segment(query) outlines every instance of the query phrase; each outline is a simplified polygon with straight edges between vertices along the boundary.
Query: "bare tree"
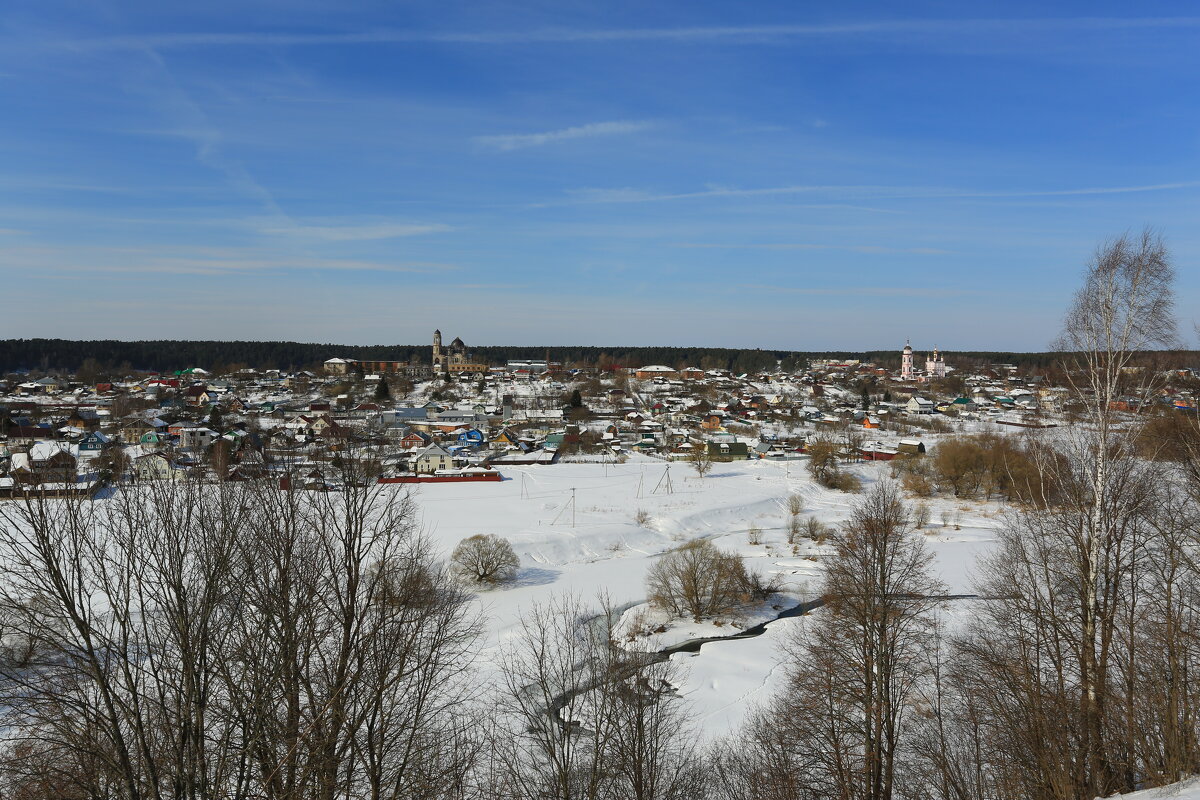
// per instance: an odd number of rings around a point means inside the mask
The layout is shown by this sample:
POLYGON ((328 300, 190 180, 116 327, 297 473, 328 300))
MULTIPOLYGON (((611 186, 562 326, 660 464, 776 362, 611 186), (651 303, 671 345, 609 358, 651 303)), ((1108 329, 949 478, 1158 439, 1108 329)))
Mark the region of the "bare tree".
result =
POLYGON ((701 793, 700 766, 681 702, 673 693, 674 667, 651 654, 623 651, 614 644, 612 633, 618 614, 604 602, 599 610, 586 608, 577 598, 560 597, 523 615, 520 634, 503 656, 505 688, 500 706, 504 713, 491 739, 493 751, 486 772, 486 796, 511 800, 595 800, 622 797, 644 800, 683 800, 701 793))
POLYGON ((713 466, 713 459, 709 450, 708 443, 702 440, 696 440, 691 443, 691 449, 688 454, 688 461, 702 479, 710 472, 713 466))
POLYGON ((706 539, 696 539, 689 542, 659 558, 646 574, 646 589, 652 603, 679 616, 687 615, 697 620, 729 611, 746 598, 747 575, 742 559, 735 554, 722 551, 706 539))
POLYGON ((477 534, 462 540, 455 548, 450 559, 454 572, 464 580, 477 584, 493 585, 509 581, 515 576, 520 565, 520 561, 508 540, 493 534, 477 534))
POLYGON ((909 516, 895 485, 880 484, 854 507, 850 519, 831 537, 836 551, 828 563, 824 586, 825 608, 807 620, 794 641, 788 685, 765 712, 752 718, 740 740, 747 743, 748 753, 725 752, 720 762, 725 795, 732 797, 759 797, 795 800, 835 797, 850 800, 888 800, 894 796, 899 759, 908 737, 908 718, 918 683, 926 675, 921 653, 929 645, 932 621, 929 614, 944 588, 928 574, 929 558, 921 538, 913 535, 909 516))
POLYGON ((913 524, 918 531, 928 526, 931 520, 931 510, 927 504, 923 503, 917 503, 912 511, 913 524))
POLYGON ((199 485, 162 485, 133 496, 121 492, 107 506, 96 502, 29 499, 0 511, 0 556, 9 569, 1 601, 7 618, 21 631, 31 658, 0 661, 7 724, 17 741, 37 742, 47 760, 33 762, 50 774, 6 776, 11 780, 69 781, 89 796, 201 798, 209 796, 231 778, 233 763, 212 757, 232 736, 228 722, 205 718, 206 700, 218 678, 220 648, 212 646, 231 631, 224 599, 237 592, 229 557, 234 546, 238 503, 234 492, 223 493, 217 502, 207 502, 199 485))
POLYGON ((245 663, 232 664, 228 677, 234 707, 250 732, 261 795, 283 798, 304 790, 319 798, 356 797, 456 796, 465 770, 463 746, 470 723, 465 704, 471 688, 467 677, 479 625, 464 596, 416 533, 414 504, 410 494, 384 486, 347 481, 342 492, 271 491, 266 483, 257 484, 260 513, 254 516, 240 556, 255 566, 248 599, 241 604, 242 649, 254 656, 245 663))
MULTIPOLYGON (((1064 320, 1064 328, 1054 347, 1063 352, 1068 379, 1100 432, 1108 434, 1114 402, 1126 385, 1135 354, 1153 347, 1171 347, 1177 342, 1174 312, 1174 271, 1169 253, 1160 235, 1151 228, 1145 228, 1137 237, 1127 233, 1098 246, 1085 272, 1083 285, 1077 292, 1064 320)), ((1136 382, 1132 388, 1146 391, 1151 376, 1140 370, 1147 380, 1136 382)))
POLYGON ((1104 507, 1095 511, 1095 465, 1085 450, 1069 462, 1066 473, 1056 476, 1062 495, 1058 502, 1014 512, 999 533, 999 548, 986 559, 979 594, 996 599, 982 606, 960 648, 979 677, 972 683, 992 757, 987 766, 1016 797, 1089 799, 1135 788, 1146 768, 1134 751, 1138 723, 1129 704, 1146 687, 1121 685, 1120 674, 1139 675, 1145 656, 1121 639, 1135 640, 1134 629, 1152 630, 1145 603, 1158 589, 1146 567, 1161 532, 1153 525, 1166 499, 1160 492, 1166 478, 1156 466, 1133 456, 1128 439, 1110 438, 1105 454, 1104 507))
POLYGON ((1121 476, 1113 474, 1115 408, 1124 389, 1145 399, 1155 379, 1154 372, 1134 367, 1136 353, 1155 346, 1171 346, 1175 340, 1173 270, 1168 252, 1160 236, 1147 227, 1135 238, 1127 234, 1100 245, 1086 271, 1083 283, 1067 313, 1057 347, 1065 352, 1067 378, 1087 413, 1088 427, 1075 426, 1068 457, 1083 468, 1077 476, 1072 516, 1063 532, 1075 535, 1078 571, 1072 576, 1080 591, 1078 614, 1079 634, 1080 726, 1077 761, 1083 791, 1102 792, 1111 782, 1103 742, 1104 692, 1112 619, 1104 602, 1124 564, 1115 564, 1106 556, 1128 539, 1128 523, 1138 515, 1118 512, 1128 503, 1121 496, 1121 476), (1139 376, 1130 385, 1130 375, 1139 376))
POLYGON ((120 491, 107 500, 30 500, 0 508, 0 557, 10 567, 0 600, 9 648, 0 659, 0 684, 7 738, 0 759, 6 788, 71 785, 86 797, 154 798, 267 797, 353 798, 457 797, 470 759, 467 674, 478 629, 470 606, 416 534, 414 508, 408 494, 387 487, 347 484, 341 493, 282 491, 271 481, 232 484, 162 483, 120 491))
POLYGON ((811 476, 822 486, 855 493, 861 488, 861 483, 855 476, 842 468, 841 459, 842 445, 830 438, 823 436, 812 437, 807 441, 805 449, 809 457, 807 467, 811 476))
POLYGON ((927 669, 925 678, 918 687, 904 787, 904 796, 947 800, 988 800, 992 798, 1021 797, 1019 786, 1005 781, 1011 765, 1000 763, 998 769, 992 769, 992 762, 1003 762, 1003 757, 993 758, 991 732, 986 722, 986 702, 978 684, 974 663, 939 629, 924 656, 927 669))

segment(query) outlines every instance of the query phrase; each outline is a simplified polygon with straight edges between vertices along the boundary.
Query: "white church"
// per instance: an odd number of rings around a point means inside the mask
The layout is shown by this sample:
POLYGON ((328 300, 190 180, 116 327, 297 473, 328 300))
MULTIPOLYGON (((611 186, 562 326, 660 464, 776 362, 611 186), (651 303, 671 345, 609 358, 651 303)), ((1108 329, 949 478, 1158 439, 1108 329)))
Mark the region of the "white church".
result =
POLYGON ((933 349, 932 354, 927 356, 923 373, 917 373, 914 367, 914 352, 910 342, 906 340, 906 344, 902 352, 901 379, 905 381, 923 381, 944 378, 946 374, 946 366, 944 358, 939 353, 937 347, 933 349))

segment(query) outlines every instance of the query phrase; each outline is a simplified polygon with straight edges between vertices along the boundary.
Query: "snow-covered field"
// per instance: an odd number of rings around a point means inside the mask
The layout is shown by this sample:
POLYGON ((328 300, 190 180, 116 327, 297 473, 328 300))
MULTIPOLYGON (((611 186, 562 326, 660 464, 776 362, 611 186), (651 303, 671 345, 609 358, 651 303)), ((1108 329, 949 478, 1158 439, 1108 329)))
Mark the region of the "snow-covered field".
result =
MULTIPOLYGON (((745 557, 748 567, 781 577, 788 595, 772 604, 788 606, 820 589, 822 547, 805 540, 794 549, 786 543, 789 493, 803 496, 802 522, 811 516, 830 526, 846 519, 856 496, 820 487, 809 478, 804 462, 750 461, 719 464, 702 480, 688 466, 635 456, 623 464, 568 464, 505 468, 503 483, 424 485, 417 496, 427 536, 447 556, 460 539, 481 532, 508 537, 521 559, 522 569, 514 585, 478 595, 488 620, 485 656, 514 634, 522 610, 564 592, 592 601, 604 593, 615 607, 630 606, 622 622, 627 628, 657 628, 663 620, 645 617, 644 577, 654 558, 690 539, 704 537, 745 557), (761 529, 759 545, 748 542, 751 527, 761 529)), ((676 654, 687 675, 680 693, 690 701, 702 731, 709 737, 730 732, 756 701, 767 698, 782 675, 783 643, 798 619, 784 619, 769 624, 766 633, 758 638, 706 644, 697 655, 676 654)), ((933 521, 924 530, 937 573, 953 594, 970 592, 975 559, 990 546, 999 517, 999 504, 933 499, 926 501, 933 521), (943 511, 956 516, 960 529, 940 523, 943 511)), ((677 624, 649 639, 637 637, 629 646, 657 647, 692 638, 728 635, 774 614, 771 604, 741 616, 701 623, 677 624)), ((888 477, 886 463, 853 466, 865 485, 888 477)))
POLYGON ((1111 800, 1200 800, 1200 779, 1194 778, 1180 782, 1157 788, 1121 795, 1112 796, 1111 800))

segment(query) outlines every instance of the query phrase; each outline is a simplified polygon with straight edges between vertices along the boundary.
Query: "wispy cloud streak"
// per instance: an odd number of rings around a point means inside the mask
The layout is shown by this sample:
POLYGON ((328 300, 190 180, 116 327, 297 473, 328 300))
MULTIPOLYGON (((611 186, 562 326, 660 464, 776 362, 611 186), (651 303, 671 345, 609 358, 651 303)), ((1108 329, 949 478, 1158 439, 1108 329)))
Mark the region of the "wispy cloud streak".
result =
POLYGON ((647 203, 710 198, 738 198, 827 193, 863 198, 886 199, 990 199, 1104 195, 1174 190, 1200 187, 1200 181, 1183 182, 1109 187, 1088 187, 1053 190, 982 191, 939 187, 848 185, 797 185, 744 189, 740 188, 716 187, 699 191, 672 193, 653 193, 633 188, 598 189, 594 188, 571 190, 567 200, 543 205, 582 203, 647 203))
POLYGON ((982 294, 978 291, 951 289, 940 287, 909 287, 861 286, 850 284, 844 287, 800 287, 754 284, 743 284, 736 287, 740 289, 815 296, 858 296, 946 298, 982 294))
POLYGON ((654 127, 654 123, 643 121, 610 121, 604 122, 592 123, 539 133, 494 135, 476 137, 475 142, 485 147, 506 151, 539 146, 569 140, 635 133, 654 127))
POLYGON ((65 246, 59 247, 36 246, 10 249, 0 271, 34 270, 39 274, 108 274, 137 273, 187 275, 287 274, 302 271, 327 272, 360 272, 438 274, 457 271, 459 267, 455 264, 427 261, 373 260, 280 255, 264 251, 217 248, 186 248, 174 251, 147 247, 113 248, 65 246))
POLYGON ((653 41, 753 43, 771 39, 868 36, 966 35, 970 34, 1126 30, 1200 27, 1200 17, 1124 18, 1120 16, 1034 19, 892 20, 806 25, 700 26, 669 28, 575 29, 561 28, 492 32, 449 31, 416 31, 385 29, 335 33, 309 33, 277 31, 246 32, 165 33, 64 40, 57 43, 59 47, 77 50, 109 50, 187 48, 214 46, 322 46, 346 44, 385 44, 432 43, 496 45, 515 44, 653 41))
POLYGON ((928 255, 949 255, 953 252, 942 249, 921 247, 903 248, 863 245, 848 245, 801 243, 728 243, 678 243, 675 247, 694 249, 737 249, 779 251, 842 251, 869 254, 905 254, 928 255))
POLYGON ((387 224, 352 226, 316 226, 302 225, 262 228, 260 232, 268 235, 291 236, 329 242, 360 241, 380 240, 451 231, 451 226, 440 224, 414 224, 392 223, 387 224))

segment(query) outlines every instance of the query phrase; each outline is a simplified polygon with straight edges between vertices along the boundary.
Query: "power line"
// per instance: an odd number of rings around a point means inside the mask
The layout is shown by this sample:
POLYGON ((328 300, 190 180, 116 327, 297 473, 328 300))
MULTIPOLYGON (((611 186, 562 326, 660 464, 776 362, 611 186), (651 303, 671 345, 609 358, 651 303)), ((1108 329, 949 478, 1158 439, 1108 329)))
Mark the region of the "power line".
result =
POLYGON ((657 494, 661 487, 666 495, 673 494, 673 487, 670 475, 670 464, 668 463, 661 478, 652 493, 657 494))

